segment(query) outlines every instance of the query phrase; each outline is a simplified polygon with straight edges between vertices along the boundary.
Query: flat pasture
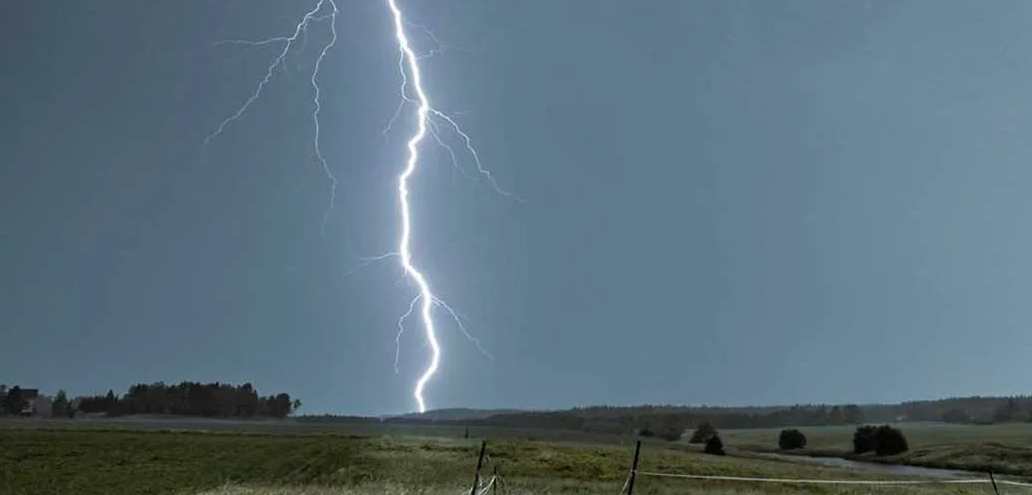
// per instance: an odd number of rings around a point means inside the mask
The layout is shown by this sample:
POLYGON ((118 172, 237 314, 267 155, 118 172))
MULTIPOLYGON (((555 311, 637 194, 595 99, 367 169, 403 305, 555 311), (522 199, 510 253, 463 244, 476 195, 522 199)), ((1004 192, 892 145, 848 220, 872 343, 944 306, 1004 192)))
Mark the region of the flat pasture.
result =
MULTIPOLYGON (((485 476, 500 475, 491 493, 546 494, 619 493, 626 482, 633 453, 634 437, 569 431, 492 428, 469 428, 469 440, 463 427, 436 425, 401 425, 386 423, 327 424, 286 421, 241 421, 145 418, 62 420, 7 420, 0 422, 0 495, 168 494, 173 495, 345 495, 370 493, 459 495, 471 487, 480 439, 489 439, 485 476)), ((778 429, 721 430, 729 455, 724 457, 702 455, 696 446, 650 439, 643 446, 640 470, 644 472, 714 476, 838 480, 894 479, 892 475, 758 457, 753 454, 775 452, 778 429)), ((911 452, 886 459, 863 458, 859 460, 967 470, 993 469, 997 472, 1032 476, 1032 425, 1018 424, 980 426, 898 423, 910 442, 911 452)), ((987 485, 901 485, 792 484, 765 482, 660 478, 646 475, 638 477, 634 493, 661 495, 678 493, 751 494, 800 493, 831 495, 869 493, 908 495, 943 493, 960 495, 992 493, 987 485)), ((802 427, 810 442, 803 455, 849 457, 854 427, 802 427)), ((1007 485, 1000 493, 1032 495, 1032 489, 1007 485)))
MULTIPOLYGON (((397 435, 290 434, 180 431, 136 431, 126 428, 95 430, 80 428, 0 428, 0 493, 7 495, 148 495, 262 495, 439 494, 460 495, 471 487, 480 439, 414 437, 397 435)), ((659 478, 644 473, 771 478, 860 480, 885 479, 883 475, 791 462, 729 456, 709 456, 681 448, 674 449, 648 445, 643 448, 634 494, 671 495, 677 493, 748 494, 805 493, 832 495, 883 493, 887 495, 918 495, 940 493, 971 495, 988 493, 985 485, 917 485, 891 486, 817 484, 799 485, 742 481, 659 478)), ((619 494, 627 480, 633 449, 630 445, 515 439, 490 439, 484 476, 499 475, 490 493, 535 494, 619 494)), ((1032 495, 1032 490, 1013 486, 1007 493, 1032 495)))

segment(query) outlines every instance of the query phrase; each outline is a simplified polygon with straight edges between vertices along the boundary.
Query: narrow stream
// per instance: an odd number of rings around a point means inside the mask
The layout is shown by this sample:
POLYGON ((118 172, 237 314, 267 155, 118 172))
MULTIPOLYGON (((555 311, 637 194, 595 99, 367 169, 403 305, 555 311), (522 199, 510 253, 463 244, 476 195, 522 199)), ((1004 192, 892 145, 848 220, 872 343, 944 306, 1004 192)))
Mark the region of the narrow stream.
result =
POLYGON ((852 469, 870 472, 898 475, 918 476, 955 479, 960 478, 985 477, 983 473, 955 470, 939 469, 914 466, 856 461, 837 457, 816 457, 778 454, 774 453, 761 454, 765 457, 796 462, 812 463, 832 467, 852 469))

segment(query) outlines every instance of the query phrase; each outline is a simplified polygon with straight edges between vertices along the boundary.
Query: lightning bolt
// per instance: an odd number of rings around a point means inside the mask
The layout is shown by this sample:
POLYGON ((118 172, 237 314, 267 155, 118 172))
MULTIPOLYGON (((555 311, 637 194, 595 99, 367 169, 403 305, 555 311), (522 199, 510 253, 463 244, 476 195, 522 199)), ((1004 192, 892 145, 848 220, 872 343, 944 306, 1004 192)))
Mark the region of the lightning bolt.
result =
MULTIPOLYGON (((469 333, 459 313, 435 295, 426 276, 414 265, 411 249, 411 225, 410 180, 420 164, 419 147, 429 135, 448 152, 454 167, 466 173, 459 165, 456 153, 440 136, 442 124, 461 139, 467 153, 471 156, 479 174, 488 180, 496 192, 523 203, 522 199, 500 188, 494 177, 484 167, 470 137, 453 118, 432 106, 423 85, 423 78, 419 61, 427 56, 438 54, 443 50, 435 50, 424 56, 417 54, 407 34, 404 15, 396 0, 385 0, 393 19, 395 37, 399 50, 398 67, 402 82, 400 88, 401 101, 383 132, 385 136, 407 103, 416 105, 416 130, 407 142, 408 158, 397 180, 401 222, 401 230, 397 251, 372 258, 369 262, 398 257, 405 274, 417 285, 418 293, 410 303, 408 310, 399 318, 395 350, 395 369, 397 373, 401 339, 405 321, 418 311, 431 354, 429 363, 417 381, 412 394, 420 413, 427 411, 424 389, 440 367, 441 353, 432 310, 439 306, 451 317, 460 331, 489 359, 494 359, 481 345, 480 341, 469 333), (414 97, 408 95, 408 87, 411 86, 414 97)), ((411 25, 426 32, 438 46, 445 46, 423 26, 411 25)))
MULTIPOLYGON (((400 344, 406 321, 418 312, 430 353, 430 361, 416 382, 412 394, 420 413, 426 412, 425 388, 438 371, 441 361, 441 350, 434 319, 434 308, 441 308, 449 315, 461 332, 489 359, 494 359, 481 345, 480 340, 471 335, 463 321, 464 316, 436 296, 427 277, 413 262, 410 181, 420 165, 420 147, 429 135, 448 152, 454 168, 472 179, 459 164, 457 153, 442 137, 442 131, 446 130, 459 139, 481 177, 487 180, 496 192, 520 202, 522 199, 500 188, 492 174, 484 167, 470 137, 452 117, 432 106, 423 85, 423 75, 418 61, 443 52, 445 45, 423 26, 407 23, 397 0, 384 0, 393 20, 394 36, 399 50, 398 67, 401 78, 399 105, 383 131, 385 138, 406 105, 415 105, 416 129, 406 142, 407 158, 397 178, 397 199, 400 210, 401 227, 396 251, 365 259, 362 265, 344 274, 350 274, 371 264, 390 259, 398 259, 405 276, 417 286, 418 293, 410 302, 407 310, 398 320, 395 341, 395 373, 399 369, 400 344), (439 47, 424 55, 416 54, 406 30, 407 25, 423 30, 439 47), (409 95, 410 86, 414 96, 409 95)), ((318 162, 330 183, 329 204, 323 214, 321 233, 325 228, 328 216, 334 206, 337 181, 322 153, 320 142, 322 131, 319 120, 322 91, 317 80, 324 59, 337 40, 336 20, 339 12, 336 0, 319 0, 316 6, 304 14, 289 35, 257 40, 227 39, 217 43, 260 47, 278 45, 282 47, 251 94, 235 112, 221 122, 217 128, 204 139, 204 149, 230 125, 239 120, 262 94, 277 69, 285 70, 285 59, 300 39, 301 51, 307 43, 308 30, 312 23, 329 20, 332 38, 321 47, 310 78, 313 95, 313 110, 311 116, 314 127, 311 157, 318 162)))
MULTIPOLYGON (((401 215, 401 233, 398 246, 398 252, 404 272, 418 285, 419 292, 410 307, 410 311, 399 320, 399 328, 402 328, 403 321, 411 312, 417 301, 426 339, 431 351, 430 363, 417 381, 413 393, 420 413, 426 412, 426 405, 423 393, 426 385, 436 373, 440 364, 441 353, 432 313, 436 298, 425 275, 413 265, 411 247, 411 209, 409 199, 409 180, 416 170, 419 162, 419 146, 428 133, 428 122, 432 109, 422 83, 422 73, 418 62, 419 58, 413 49, 407 35, 402 11, 398 6, 396 0, 385 0, 393 16, 395 35, 401 55, 398 65, 405 64, 411 77, 417 104, 417 130, 407 142, 408 160, 398 179, 398 197, 401 215)), ((408 81, 404 65, 400 69, 403 77, 402 88, 402 97, 408 99, 405 91, 408 81)))

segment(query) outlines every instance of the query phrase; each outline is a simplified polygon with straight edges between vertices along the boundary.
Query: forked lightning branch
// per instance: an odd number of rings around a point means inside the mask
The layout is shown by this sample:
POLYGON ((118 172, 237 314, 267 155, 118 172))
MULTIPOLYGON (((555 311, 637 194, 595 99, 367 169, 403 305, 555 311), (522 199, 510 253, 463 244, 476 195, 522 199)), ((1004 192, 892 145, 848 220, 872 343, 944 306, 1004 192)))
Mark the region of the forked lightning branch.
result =
MULTIPOLYGON (((448 115, 434 108, 424 87, 420 62, 423 57, 413 46, 407 28, 413 26, 406 21, 403 10, 396 0, 383 0, 393 28, 390 38, 397 44, 399 55, 398 59, 400 103, 384 131, 389 130, 395 119, 407 108, 414 112, 415 128, 406 141, 406 157, 397 177, 397 204, 400 226, 395 251, 367 259, 359 268, 378 261, 396 260, 417 291, 407 310, 399 317, 394 368, 397 373, 401 338, 407 319, 417 314, 430 353, 429 361, 414 386, 412 393, 419 412, 427 412, 425 389, 440 367, 442 355, 434 316, 435 309, 442 309, 462 333, 473 342, 482 353, 491 357, 467 331, 459 314, 435 295, 430 282, 414 261, 411 246, 416 240, 412 236, 412 210, 419 207, 412 194, 412 178, 421 164, 420 149, 429 137, 446 148, 454 166, 462 170, 455 151, 448 143, 442 129, 459 142, 480 175, 499 193, 519 201, 517 197, 499 188, 492 175, 484 168, 468 134, 448 115)), ((312 92, 313 154, 330 184, 328 204, 322 218, 323 229, 334 206, 337 180, 322 150, 320 141, 323 134, 319 121, 324 89, 318 84, 319 73, 330 51, 338 41, 337 22, 340 11, 337 0, 320 0, 312 9, 303 14, 289 34, 258 40, 226 40, 218 42, 255 46, 276 45, 279 50, 261 79, 240 107, 203 140, 205 148, 231 124, 242 117, 260 97, 277 70, 296 46, 305 42, 310 28, 321 23, 328 24, 329 40, 321 46, 310 77, 312 92)))

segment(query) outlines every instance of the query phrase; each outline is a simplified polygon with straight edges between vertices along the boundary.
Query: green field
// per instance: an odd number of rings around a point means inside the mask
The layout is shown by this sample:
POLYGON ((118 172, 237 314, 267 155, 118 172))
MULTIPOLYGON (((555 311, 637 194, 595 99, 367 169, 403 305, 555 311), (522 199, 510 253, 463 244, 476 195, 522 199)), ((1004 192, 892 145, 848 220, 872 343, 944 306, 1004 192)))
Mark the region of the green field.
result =
MULTIPOLYGON (((295 435, 107 430, 2 428, 0 432, 0 493, 7 495, 238 494, 316 495, 374 493, 435 493, 458 495, 471 484, 479 440, 387 436, 295 435)), ((497 471, 502 480, 493 493, 601 493, 618 494, 626 479, 633 450, 631 446, 516 440, 491 440, 488 444, 487 474, 497 471)), ((887 476, 781 461, 713 456, 650 445, 643 449, 640 471, 723 476, 834 479, 883 479, 887 476)), ((830 485, 788 485, 769 483, 667 479, 640 476, 635 491, 639 494, 710 493, 770 494, 774 493, 855 494, 865 493, 914 494, 950 493, 960 495, 988 493, 984 485, 856 486, 830 485)), ((1031 494, 1029 490, 1013 486, 1006 493, 1031 494)))
MULTIPOLYGON (((901 455, 880 459, 864 456, 862 460, 906 464, 939 468, 980 471, 992 470, 999 473, 1006 473, 1032 477, 1032 424, 1020 423, 981 426, 932 423, 902 423, 895 425, 901 429, 908 439, 910 451, 901 455)), ((837 456, 850 457, 854 427, 800 427, 808 439, 807 449, 801 453, 819 456, 837 456)), ((720 433, 726 445, 745 451, 758 452, 771 452, 776 450, 776 438, 781 429, 746 429, 742 430, 728 430, 720 433)))
MULTIPOLYGON (((139 416, 111 418, 96 417, 85 419, 40 419, 0 418, 0 428, 18 428, 35 427, 69 429, 124 429, 136 431, 159 430, 180 430, 218 432, 263 433, 282 435, 337 434, 360 436, 416 436, 454 438, 462 438, 467 430, 473 437, 531 440, 568 441, 609 444, 616 443, 633 443, 636 437, 632 434, 595 433, 576 430, 511 428, 494 426, 465 426, 442 424, 411 424, 382 422, 302 422, 291 419, 277 420, 232 420, 180 417, 139 416)), ((666 444, 664 440, 654 439, 656 444, 666 444)))

